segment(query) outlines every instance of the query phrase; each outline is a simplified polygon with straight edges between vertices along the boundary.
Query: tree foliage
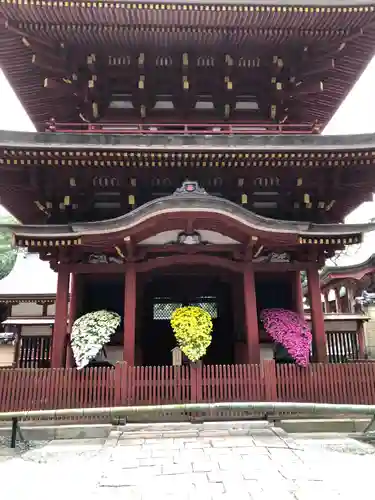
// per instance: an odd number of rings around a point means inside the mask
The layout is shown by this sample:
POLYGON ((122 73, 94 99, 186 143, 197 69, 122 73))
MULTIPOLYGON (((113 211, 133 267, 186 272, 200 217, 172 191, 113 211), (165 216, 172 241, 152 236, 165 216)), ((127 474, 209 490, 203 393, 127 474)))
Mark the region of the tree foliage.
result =
MULTIPOLYGON (((0 229, 0 279, 2 279, 8 275, 12 270, 16 261, 17 255, 17 249, 12 247, 12 235, 11 231, 4 229, 0 229)), ((0 217, 0 225, 13 224, 18 224, 18 221, 13 217, 9 215, 0 217)))

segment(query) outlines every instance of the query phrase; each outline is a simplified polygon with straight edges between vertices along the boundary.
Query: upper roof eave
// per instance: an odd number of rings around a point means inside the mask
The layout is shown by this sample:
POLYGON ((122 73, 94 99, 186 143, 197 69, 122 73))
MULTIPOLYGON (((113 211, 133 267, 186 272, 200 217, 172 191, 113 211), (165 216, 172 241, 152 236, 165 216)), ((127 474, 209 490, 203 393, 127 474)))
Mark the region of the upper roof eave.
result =
MULTIPOLYGON (((165 2, 166 4, 185 5, 189 4, 196 5, 209 5, 242 6, 254 6, 277 7, 325 7, 366 7, 375 5, 373 0, 278 0, 267 2, 264 0, 213 0, 173 0, 165 2)), ((160 4, 160 0, 142 0, 135 3, 138 5, 160 4)), ((102 0, 101 5, 105 4, 124 3, 126 2, 111 0, 102 0)), ((78 7, 83 3, 86 7, 88 3, 84 0, 74 0, 73 3, 78 7)), ((60 0, 51 0, 48 4, 61 6, 60 0)), ((94 1, 90 1, 90 8, 102 8, 94 1)), ((38 5, 29 0, 28 6, 43 6, 41 1, 38 5)), ((21 6, 20 1, 15 1, 12 5, 21 6)), ((7 6, 7 2, 3 2, 5 7, 7 6)))
POLYGON ((93 150, 97 149, 138 151, 157 150, 206 151, 237 151, 298 151, 342 151, 375 150, 375 134, 345 135, 326 136, 320 135, 235 135, 231 136, 173 135, 157 135, 95 134, 85 134, 37 132, 0 131, 0 149, 6 149, 10 148, 29 150, 93 150))

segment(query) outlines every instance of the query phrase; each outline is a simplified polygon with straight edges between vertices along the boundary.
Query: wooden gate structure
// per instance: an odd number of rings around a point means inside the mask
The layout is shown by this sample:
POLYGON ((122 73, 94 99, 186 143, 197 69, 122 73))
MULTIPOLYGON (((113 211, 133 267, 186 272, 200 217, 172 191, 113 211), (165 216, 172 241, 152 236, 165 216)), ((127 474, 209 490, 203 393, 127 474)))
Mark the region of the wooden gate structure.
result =
POLYGON ((365 362, 342 364, 311 364, 307 369, 288 364, 278 365, 271 361, 265 361, 261 364, 233 365, 208 365, 198 368, 188 366, 134 367, 121 362, 113 368, 90 368, 79 371, 73 368, 49 369, 0 369, 0 411, 6 411, 118 406, 129 405, 150 405, 203 402, 261 401, 302 402, 356 404, 375 404, 375 363, 365 362))

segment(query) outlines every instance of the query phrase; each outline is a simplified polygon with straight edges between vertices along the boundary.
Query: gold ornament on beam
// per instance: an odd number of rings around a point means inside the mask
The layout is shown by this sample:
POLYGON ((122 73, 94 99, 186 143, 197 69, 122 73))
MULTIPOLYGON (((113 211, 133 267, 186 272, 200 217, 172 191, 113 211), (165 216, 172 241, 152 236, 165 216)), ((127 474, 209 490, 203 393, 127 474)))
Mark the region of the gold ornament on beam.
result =
POLYGON ((88 82, 88 88, 94 88, 95 84, 96 80, 97 82, 97 77, 96 75, 92 75, 91 79, 88 82))
POLYGON ((230 79, 229 76, 226 76, 224 80, 227 88, 227 90, 232 90, 233 88, 233 83, 230 79))
POLYGON ((189 63, 189 60, 188 53, 184 53, 182 57, 182 62, 183 66, 187 67, 189 63))
POLYGON ((271 105, 270 111, 270 115, 271 119, 275 119, 276 115, 276 112, 277 108, 275 104, 271 105))
POLYGON ((185 91, 189 90, 190 86, 189 83, 188 78, 187 76, 183 76, 183 88, 185 91))
POLYGON ((305 193, 304 196, 304 202, 306 205, 310 204, 310 195, 307 193, 305 193))
POLYGON ((145 88, 145 77, 144 75, 140 75, 138 83, 138 88, 142 90, 145 88))

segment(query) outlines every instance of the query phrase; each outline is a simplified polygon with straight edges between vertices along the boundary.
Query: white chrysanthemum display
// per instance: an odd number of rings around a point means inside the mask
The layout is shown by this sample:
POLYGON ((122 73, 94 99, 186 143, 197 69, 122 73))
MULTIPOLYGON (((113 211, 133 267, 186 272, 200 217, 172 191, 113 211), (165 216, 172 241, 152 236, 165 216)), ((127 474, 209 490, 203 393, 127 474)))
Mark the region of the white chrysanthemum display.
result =
POLYGON ((120 323, 121 319, 120 315, 116 313, 104 310, 101 310, 89 313, 82 316, 75 321, 72 327, 71 338, 71 346, 76 363, 77 369, 81 369, 88 365, 89 362, 94 359, 101 350, 105 344, 109 342, 111 336, 114 334, 120 323))

